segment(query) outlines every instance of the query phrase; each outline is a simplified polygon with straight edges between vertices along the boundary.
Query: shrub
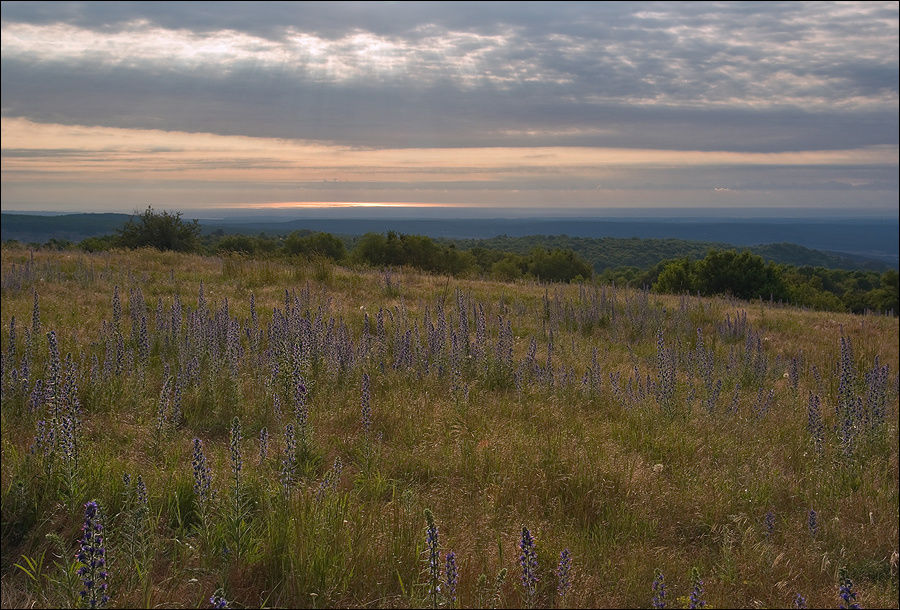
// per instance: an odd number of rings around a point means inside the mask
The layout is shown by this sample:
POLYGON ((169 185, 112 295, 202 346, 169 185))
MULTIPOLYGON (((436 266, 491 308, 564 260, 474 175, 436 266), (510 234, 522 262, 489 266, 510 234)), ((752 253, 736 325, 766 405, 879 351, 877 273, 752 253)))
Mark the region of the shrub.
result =
POLYGON ((300 255, 308 257, 321 256, 337 261, 346 257, 346 250, 342 240, 328 233, 321 232, 305 235, 295 231, 285 239, 283 250, 286 255, 300 255))
POLYGON ((144 213, 139 216, 136 222, 133 216, 118 233, 117 240, 117 245, 128 248, 152 247, 161 250, 171 250, 183 252, 192 252, 197 250, 199 246, 200 226, 196 219, 189 223, 182 220, 180 212, 171 213, 166 211, 158 212, 154 211, 152 207, 148 206, 144 213))

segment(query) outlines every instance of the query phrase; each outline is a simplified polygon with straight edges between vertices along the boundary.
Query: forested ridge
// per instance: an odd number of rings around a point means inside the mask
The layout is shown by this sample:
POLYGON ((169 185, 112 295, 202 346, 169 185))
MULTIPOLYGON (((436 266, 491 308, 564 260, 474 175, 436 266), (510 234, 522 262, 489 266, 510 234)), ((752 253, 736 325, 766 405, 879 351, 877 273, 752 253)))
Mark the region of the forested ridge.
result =
POLYGON ((727 244, 666 239, 610 238, 586 238, 559 236, 496 237, 476 240, 440 239, 391 231, 350 237, 302 230, 283 235, 227 234, 221 230, 204 234, 198 221, 186 222, 179 213, 159 212, 149 208, 141 216, 134 216, 114 233, 73 242, 53 238, 44 246, 61 249, 76 248, 88 251, 148 247, 185 252, 232 254, 240 256, 330 260, 343 264, 377 267, 408 267, 439 274, 458 276, 479 276, 507 281, 534 280, 545 282, 595 282, 655 290, 661 293, 724 294, 746 299, 760 298, 820 310, 860 312, 898 312, 898 272, 873 262, 878 269, 862 269, 852 259, 791 244, 774 244, 738 249, 727 244))

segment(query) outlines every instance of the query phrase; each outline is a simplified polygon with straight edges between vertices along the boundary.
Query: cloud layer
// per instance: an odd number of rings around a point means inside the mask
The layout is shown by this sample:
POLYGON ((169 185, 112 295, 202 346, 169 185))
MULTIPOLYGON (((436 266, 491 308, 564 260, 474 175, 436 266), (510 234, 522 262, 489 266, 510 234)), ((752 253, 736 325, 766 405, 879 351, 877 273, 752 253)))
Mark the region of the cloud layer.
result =
MULTIPOLYGON (((338 164, 341 181, 410 188, 407 199, 420 192, 424 174, 443 191, 472 194, 470 185, 489 183, 511 192, 509 181, 519 180, 525 190, 581 191, 590 183, 637 192, 684 189, 723 194, 749 190, 784 191, 794 205, 803 189, 843 192, 826 199, 838 206, 849 190, 866 190, 870 201, 896 199, 898 131, 898 8, 896 3, 323 3, 229 3, 224 9, 212 3, 4 3, 2 17, 2 121, 137 130, 143 143, 147 130, 250 138, 266 149, 249 160, 233 147, 207 160, 218 171, 251 172, 294 171, 278 141, 290 140, 334 150, 366 149, 366 173, 338 164), (435 166, 411 178, 392 166, 404 148, 435 166), (526 159, 555 148, 546 172, 526 159), (720 163, 693 163, 705 153, 720 155, 720 163), (789 163, 806 150, 813 162, 789 163), (834 150, 841 163, 822 162, 834 150), (262 168, 274 159, 288 166, 262 168), (449 150, 468 162, 451 162, 449 150), (676 175, 680 166, 691 169, 685 177, 676 175)), ((66 159, 65 172, 75 172, 72 155, 49 143, 42 152, 3 139, 4 183, 23 183, 51 158, 66 159)), ((130 160, 151 174, 184 158, 159 153, 130 160)))

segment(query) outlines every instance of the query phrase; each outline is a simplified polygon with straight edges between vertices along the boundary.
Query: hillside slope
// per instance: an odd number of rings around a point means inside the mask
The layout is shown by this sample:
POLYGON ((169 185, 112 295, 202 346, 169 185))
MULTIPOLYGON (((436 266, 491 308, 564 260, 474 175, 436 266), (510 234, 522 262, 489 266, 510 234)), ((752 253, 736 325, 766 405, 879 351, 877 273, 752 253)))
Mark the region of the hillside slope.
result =
POLYGON ((456 607, 642 607, 648 605, 653 580, 663 573, 670 602, 690 595, 692 567, 703 580, 703 601, 711 607, 787 607, 801 594, 811 608, 837 606, 839 568, 865 606, 897 607, 897 577, 889 561, 898 544, 898 318, 813 312, 720 298, 675 297, 604 286, 516 284, 310 263, 141 251, 96 253, 2 247, 0 460, 4 606, 55 607, 76 599, 81 586, 37 586, 13 563, 60 552, 74 562, 87 502, 96 501, 106 541, 110 606, 206 605, 217 592, 239 607, 419 607, 452 601, 428 575, 445 579, 450 565, 456 607), (532 590, 521 587, 523 546, 527 569, 539 575, 532 590), (571 581, 559 577, 560 556, 572 558, 571 581), (435 520, 426 537, 426 508, 435 520))

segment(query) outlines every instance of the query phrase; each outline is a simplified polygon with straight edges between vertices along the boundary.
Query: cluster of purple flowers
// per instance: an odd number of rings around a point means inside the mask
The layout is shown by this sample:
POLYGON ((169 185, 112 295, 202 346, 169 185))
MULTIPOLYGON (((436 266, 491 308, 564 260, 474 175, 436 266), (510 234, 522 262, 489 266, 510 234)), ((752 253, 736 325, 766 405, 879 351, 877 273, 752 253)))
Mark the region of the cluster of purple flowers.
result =
POLYGON ((700 576, 698 568, 694 567, 692 569, 691 576, 692 588, 689 597, 689 608, 692 609, 704 608, 706 604, 703 598, 703 582, 700 576))
POLYGON ((656 571, 654 580, 652 584, 652 594, 651 604, 653 608, 661 609, 666 608, 666 588, 663 573, 657 569, 656 571))
POLYGON ((236 415, 232 421, 230 436, 231 467, 236 489, 240 487, 240 478, 243 462, 242 457, 242 453, 240 445, 242 438, 242 433, 241 424, 239 419, 236 415))
POLYGON ((301 444, 305 444, 308 439, 308 425, 309 407, 307 403, 307 385, 300 371, 301 355, 295 355, 292 374, 293 380, 293 408, 296 424, 296 433, 299 437, 301 444))
POLYGON ((657 332, 657 378, 655 386, 657 399, 662 409, 666 412, 671 412, 676 388, 676 357, 675 350, 665 347, 662 329, 657 332))
POLYGON ((756 418, 761 419, 766 415, 771 408, 774 400, 775 390, 771 389, 766 395, 761 388, 758 392, 753 411, 756 418))
POLYGON ((293 424, 289 423, 285 425, 284 436, 284 454, 281 465, 280 478, 283 489, 286 494, 290 492, 295 481, 297 464, 296 445, 296 438, 293 424))
POLYGON ((155 442, 158 447, 168 423, 170 396, 171 378, 167 375, 160 392, 157 407, 156 430, 155 442))
POLYGON ((536 546, 536 541, 526 526, 523 525, 519 547, 520 547, 520 563, 522 570, 522 575, 521 580, 526 600, 527 607, 533 607, 534 599, 536 594, 538 578, 538 564, 536 546))
POLYGON ((368 373, 363 373, 362 378, 361 401, 361 418, 364 431, 368 436, 371 427, 372 419, 370 400, 370 381, 368 373))
POLYGON ((775 514, 773 510, 766 511, 764 518, 764 523, 765 535, 769 536, 773 533, 775 524, 775 514))
POLYGON ((860 608, 859 604, 857 602, 857 596, 853 589, 853 583, 844 569, 841 569, 839 573, 839 586, 840 608, 846 610, 856 610, 860 608))
POLYGON ((221 591, 217 590, 214 595, 209 598, 210 608, 222 610, 228 608, 228 602, 226 598, 221 594, 221 591))
POLYGON ((201 510, 204 514, 211 500, 212 493, 211 484, 211 471, 203 451, 202 442, 198 437, 193 440, 193 451, 192 466, 194 478, 194 492, 201 510))
POLYGON ((557 592, 560 599, 564 599, 571 587, 572 567, 572 560, 571 555, 568 549, 564 549, 560 555, 556 573, 557 577, 557 592))
POLYGON ((456 563, 456 557, 455 552, 451 551, 446 554, 445 562, 446 566, 445 571, 446 596, 451 607, 455 604, 456 598, 456 590, 458 582, 458 571, 456 563))
POLYGON ((259 436, 259 458, 261 462, 265 461, 268 455, 268 449, 269 435, 267 427, 263 427, 260 431, 259 436))
POLYGON ((429 593, 432 603, 432 608, 437 608, 437 602, 440 585, 440 564, 439 559, 440 555, 438 546, 439 544, 439 537, 438 528, 435 522, 433 514, 430 509, 425 509, 424 514, 426 521, 426 534, 425 538, 426 548, 425 547, 427 571, 429 579, 429 593))
POLYGON ((85 504, 84 523, 82 529, 83 534, 81 539, 80 548, 76 555, 76 559, 80 565, 77 572, 82 582, 82 589, 79 593, 83 603, 90 608, 101 608, 109 602, 106 563, 106 553, 100 509, 95 500, 85 504))
POLYGON ((813 439, 816 452, 821 454, 824 448, 824 426, 821 413, 821 403, 818 395, 810 393, 808 407, 808 418, 807 429, 813 439))
POLYGON ((865 376, 866 382, 865 405, 864 411, 870 429, 878 429, 884 424, 886 412, 886 394, 889 369, 887 365, 880 365, 878 356, 876 354, 873 368, 865 376))
POLYGON ((338 455, 334 460, 332 467, 326 474, 320 484, 316 494, 316 502, 319 503, 323 500, 328 493, 336 488, 339 482, 343 468, 343 463, 340 457, 338 455))

